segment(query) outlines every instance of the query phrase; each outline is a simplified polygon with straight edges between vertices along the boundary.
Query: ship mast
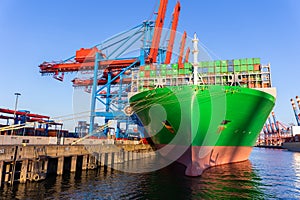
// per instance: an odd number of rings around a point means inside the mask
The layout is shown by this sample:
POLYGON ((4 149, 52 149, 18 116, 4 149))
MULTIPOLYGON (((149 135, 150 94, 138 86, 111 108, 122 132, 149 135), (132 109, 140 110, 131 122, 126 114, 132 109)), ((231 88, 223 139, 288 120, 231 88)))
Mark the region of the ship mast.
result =
POLYGON ((198 52, 199 54, 198 47, 198 41, 199 41, 195 32, 194 37, 192 41, 193 43, 193 58, 194 56, 193 62, 193 66, 194 68, 193 73, 194 85, 197 85, 199 80, 198 73, 198 52))

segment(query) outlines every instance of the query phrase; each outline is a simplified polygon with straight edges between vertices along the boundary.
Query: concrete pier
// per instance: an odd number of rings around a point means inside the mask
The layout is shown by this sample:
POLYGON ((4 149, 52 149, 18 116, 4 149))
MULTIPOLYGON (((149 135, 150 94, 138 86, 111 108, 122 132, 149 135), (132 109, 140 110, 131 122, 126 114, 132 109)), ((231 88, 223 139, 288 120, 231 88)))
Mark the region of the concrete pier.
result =
POLYGON ((109 167, 111 168, 116 164, 122 163, 137 159, 141 159, 155 155, 155 153, 150 145, 140 144, 110 144, 101 143, 103 144, 81 145, 26 145, 4 145, 0 146, 0 188, 4 184, 8 184, 13 185, 14 182, 25 183, 28 181, 39 181, 44 179, 51 174, 61 175, 65 173, 74 172, 81 170, 92 170, 101 167, 109 167))

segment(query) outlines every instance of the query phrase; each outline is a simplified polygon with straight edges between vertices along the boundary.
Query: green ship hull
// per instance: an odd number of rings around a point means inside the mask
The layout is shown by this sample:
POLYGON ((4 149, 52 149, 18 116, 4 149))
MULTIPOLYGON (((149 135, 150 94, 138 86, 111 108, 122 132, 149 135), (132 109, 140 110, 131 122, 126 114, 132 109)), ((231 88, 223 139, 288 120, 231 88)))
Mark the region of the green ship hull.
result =
POLYGON ((275 98, 271 95, 267 93, 253 89, 230 86, 206 85, 208 86, 183 85, 185 86, 173 86, 146 91, 136 94, 130 98, 130 103, 133 110, 137 115, 143 124, 149 136, 157 147, 160 154, 172 160, 180 162, 186 166, 186 175, 193 176, 197 176, 202 174, 203 170, 211 166, 247 160, 259 134, 265 122, 275 103, 275 98))

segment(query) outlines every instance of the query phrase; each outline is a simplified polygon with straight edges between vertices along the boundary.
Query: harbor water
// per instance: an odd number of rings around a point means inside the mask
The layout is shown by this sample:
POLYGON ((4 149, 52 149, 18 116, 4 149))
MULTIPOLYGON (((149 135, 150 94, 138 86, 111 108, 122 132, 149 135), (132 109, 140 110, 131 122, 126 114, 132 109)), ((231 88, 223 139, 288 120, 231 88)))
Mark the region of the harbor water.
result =
MULTIPOLYGON (((211 168, 205 171, 203 175, 199 177, 188 177, 184 175, 184 167, 176 163, 162 169, 153 172, 141 173, 126 173, 121 171, 101 168, 94 170, 84 171, 80 173, 68 173, 61 176, 52 176, 41 182, 29 182, 25 184, 16 184, 12 187, 5 185, 0 189, 0 199, 300 199, 300 153, 290 152, 285 150, 258 148, 254 148, 249 160, 241 163, 229 164, 211 168)), ((147 158, 143 160, 134 161, 124 164, 128 167, 142 166, 146 168, 163 161, 159 158, 147 158)))

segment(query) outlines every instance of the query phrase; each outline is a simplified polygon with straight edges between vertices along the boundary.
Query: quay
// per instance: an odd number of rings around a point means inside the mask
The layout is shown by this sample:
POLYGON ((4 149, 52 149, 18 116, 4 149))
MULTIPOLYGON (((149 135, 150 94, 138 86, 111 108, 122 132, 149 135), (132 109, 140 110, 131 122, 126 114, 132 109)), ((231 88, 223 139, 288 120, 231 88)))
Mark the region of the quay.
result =
POLYGON ((0 143, 0 187, 7 183, 11 185, 15 182, 24 183, 28 181, 39 181, 44 179, 51 174, 61 175, 64 173, 74 172, 91 169, 95 169, 99 167, 112 167, 114 164, 121 163, 153 156, 155 156, 155 153, 150 145, 141 143, 138 141, 127 141, 129 140, 120 141, 108 139, 88 139, 75 145, 71 145, 72 140, 71 139, 64 141, 64 144, 31 144, 30 139, 39 140, 35 137, 28 139, 23 139, 27 137, 22 137, 22 142, 30 142, 28 143, 4 145, 0 143))

